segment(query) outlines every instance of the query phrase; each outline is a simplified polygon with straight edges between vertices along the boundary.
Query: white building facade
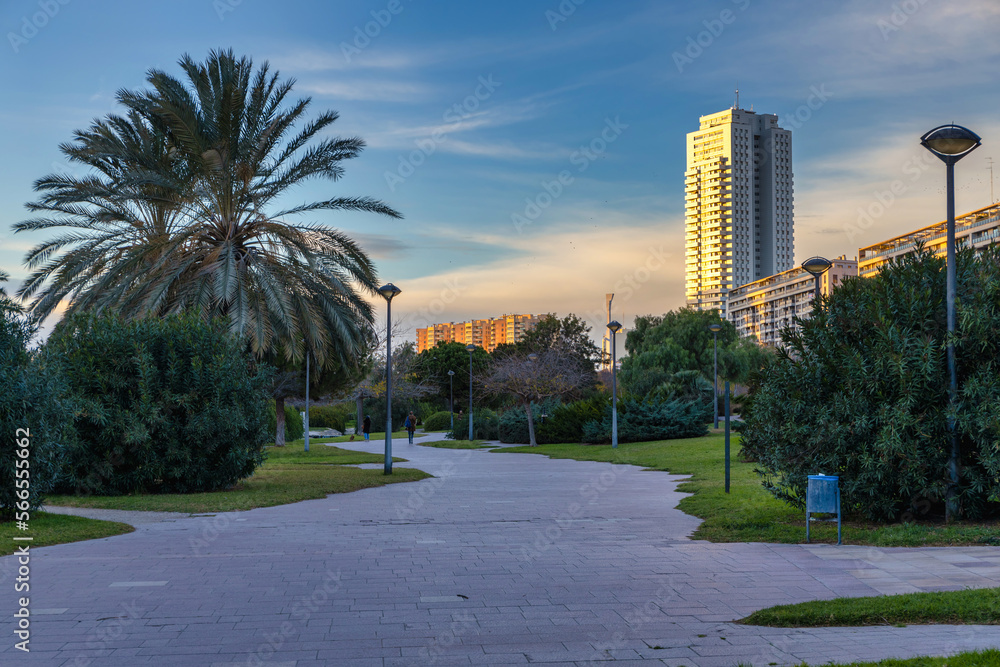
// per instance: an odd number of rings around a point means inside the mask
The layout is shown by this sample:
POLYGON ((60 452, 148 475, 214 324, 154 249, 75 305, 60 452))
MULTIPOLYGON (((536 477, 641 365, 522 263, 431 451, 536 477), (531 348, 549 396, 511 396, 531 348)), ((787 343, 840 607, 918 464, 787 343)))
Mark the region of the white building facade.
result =
MULTIPOLYGON (((780 330, 787 326, 795 326, 793 318, 807 319, 810 315, 815 294, 816 277, 799 267, 788 270, 738 287, 730 291, 727 317, 734 324, 740 337, 754 336, 759 344, 767 346, 780 346, 780 330)), ((826 296, 846 278, 858 276, 858 261, 841 256, 831 262, 833 266, 820 277, 820 292, 826 296)))
POLYGON ((791 132, 778 127, 778 116, 734 108, 721 112, 701 117, 699 130, 687 134, 687 169, 685 173, 685 271, 687 305, 701 310, 718 309, 725 317, 728 292, 736 287, 792 268, 794 249, 793 226, 793 185, 791 132))

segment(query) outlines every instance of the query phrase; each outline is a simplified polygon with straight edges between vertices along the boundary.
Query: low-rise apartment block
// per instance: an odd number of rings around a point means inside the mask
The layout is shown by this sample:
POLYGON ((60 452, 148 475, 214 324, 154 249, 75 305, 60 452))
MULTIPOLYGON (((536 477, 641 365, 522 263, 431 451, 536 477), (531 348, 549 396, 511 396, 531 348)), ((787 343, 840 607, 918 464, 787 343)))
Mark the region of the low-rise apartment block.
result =
POLYGON ((535 326, 541 316, 527 314, 512 314, 496 318, 480 319, 456 323, 452 322, 436 324, 416 330, 416 345, 418 353, 436 346, 438 342, 456 342, 464 344, 471 343, 491 352, 499 345, 507 343, 515 343, 521 340, 526 332, 535 326))
MULTIPOLYGON (((926 248, 940 255, 946 254, 947 221, 943 221, 922 228, 907 234, 859 249, 859 274, 863 277, 869 277, 877 273, 880 268, 892 259, 915 251, 918 242, 923 242, 926 248)), ((994 204, 957 217, 955 223, 956 248, 966 247, 981 248, 996 243, 1000 235, 1000 204, 994 204)))
MULTIPOLYGON (((801 267, 797 267, 738 287, 729 292, 728 303, 728 318, 736 327, 740 337, 754 336, 760 345, 777 346, 780 342, 780 331, 784 326, 794 326, 793 317, 807 318, 815 295, 816 278, 801 267)), ((834 260, 830 269, 821 276, 821 293, 827 294, 848 276, 858 276, 858 262, 842 256, 834 260)))

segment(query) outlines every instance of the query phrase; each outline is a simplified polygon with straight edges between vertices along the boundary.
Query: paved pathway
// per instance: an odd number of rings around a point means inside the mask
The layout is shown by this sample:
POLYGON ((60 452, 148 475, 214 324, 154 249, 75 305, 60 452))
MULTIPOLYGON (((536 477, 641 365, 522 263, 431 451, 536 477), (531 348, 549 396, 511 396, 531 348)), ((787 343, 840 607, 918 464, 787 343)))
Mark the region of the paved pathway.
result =
MULTIPOLYGON (((31 655, 15 651, 9 621, 3 624, 0 665, 280 665, 284 666, 541 665, 651 664, 713 666, 792 664, 946 653, 1000 645, 1000 626, 982 626, 787 630, 737 626, 728 621, 773 604, 843 596, 1000 585, 1000 548, 895 549, 753 544, 711 544, 687 539, 699 521, 674 509, 682 495, 674 491, 678 477, 631 467, 521 455, 408 446, 405 438, 394 441, 394 453, 438 477, 286 506, 142 524, 131 535, 37 549, 31 554, 31 655)), ((0 591, 6 620, 13 614, 16 562, 0 558, 0 591)), ((353 447, 377 452, 383 444, 354 442, 353 447)))

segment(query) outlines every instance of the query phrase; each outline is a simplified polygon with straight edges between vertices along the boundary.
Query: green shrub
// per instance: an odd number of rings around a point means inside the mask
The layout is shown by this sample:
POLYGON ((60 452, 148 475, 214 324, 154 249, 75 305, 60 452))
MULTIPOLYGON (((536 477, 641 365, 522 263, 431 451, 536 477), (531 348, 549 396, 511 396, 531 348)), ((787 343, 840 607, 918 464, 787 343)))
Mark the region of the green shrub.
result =
POLYGON ((347 426, 347 421, 349 417, 353 416, 354 406, 346 404, 340 404, 328 406, 311 406, 309 412, 309 422, 310 428, 331 428, 339 431, 343 433, 347 426))
POLYGON ((600 420, 605 408, 610 402, 610 396, 598 394, 591 398, 577 401, 566 405, 560 405, 550 412, 550 417, 540 424, 536 419, 536 438, 541 444, 560 443, 578 443, 583 442, 584 428, 588 422, 600 420))
MULTIPOLYGON (((523 405, 516 405, 503 412, 498 421, 498 439, 504 443, 529 443, 529 432, 526 412, 523 405)), ((536 434, 536 441, 541 444, 549 442, 541 440, 540 428, 543 422, 543 414, 546 422, 560 405, 559 400, 554 398, 543 401, 539 404, 533 402, 532 409, 536 434)))
POLYGON ((877 521, 893 520, 914 510, 919 514, 940 510, 949 485, 949 414, 956 414, 960 452, 961 480, 958 492, 962 515, 973 519, 997 512, 1000 507, 1000 335, 1000 248, 992 247, 977 255, 962 248, 957 257, 957 297, 955 350, 959 392, 956 413, 949 412, 949 382, 946 357, 945 260, 923 250, 892 262, 871 278, 849 278, 813 308, 811 319, 801 322, 801 329, 783 331, 784 352, 751 383, 751 396, 745 401, 742 446, 746 457, 757 461, 766 487, 777 497, 802 506, 809 474, 839 474, 843 509, 877 521))
POLYGON ((128 321, 116 317, 81 314, 67 318, 57 326, 46 344, 47 353, 59 356, 76 408, 59 483, 60 492, 120 495, 141 492, 186 493, 224 489, 251 475, 264 459, 263 447, 268 440, 267 405, 273 403, 266 390, 271 374, 244 355, 245 344, 229 335, 222 321, 207 323, 195 316, 174 316, 128 321))
POLYGON ((423 424, 425 431, 441 431, 450 429, 451 425, 452 413, 445 411, 441 411, 432 414, 424 420, 423 424))
MULTIPOLYGON (((474 411, 473 420, 473 429, 474 433, 473 440, 498 440, 498 418, 496 413, 491 410, 483 408, 474 411)), ((468 414, 459 415, 455 414, 455 430, 450 432, 445 437, 462 441, 468 439, 469 431, 468 414)))
MULTIPOLYGON (((636 442, 705 436, 708 430, 703 416, 703 406, 700 401, 688 401, 677 399, 666 401, 625 399, 618 402, 618 442, 636 442)), ((583 441, 591 443, 603 443, 611 441, 611 406, 608 405, 602 420, 589 422, 584 426, 583 441)))
MULTIPOLYGON (((287 442, 303 438, 304 434, 304 425, 301 413, 298 409, 291 405, 286 403, 284 406, 285 420, 285 441, 287 442)), ((276 407, 273 398, 269 403, 267 412, 268 444, 273 444, 273 439, 277 431, 276 414, 276 407)))
POLYGON ((45 493, 53 488, 58 475, 61 445, 66 427, 72 414, 72 403, 65 398, 66 390, 55 355, 30 354, 27 347, 36 331, 25 322, 15 304, 0 295, 0 398, 0 435, 3 439, 0 454, 0 520, 31 518, 24 515, 41 506, 45 493), (19 456, 26 448, 27 458, 19 456))

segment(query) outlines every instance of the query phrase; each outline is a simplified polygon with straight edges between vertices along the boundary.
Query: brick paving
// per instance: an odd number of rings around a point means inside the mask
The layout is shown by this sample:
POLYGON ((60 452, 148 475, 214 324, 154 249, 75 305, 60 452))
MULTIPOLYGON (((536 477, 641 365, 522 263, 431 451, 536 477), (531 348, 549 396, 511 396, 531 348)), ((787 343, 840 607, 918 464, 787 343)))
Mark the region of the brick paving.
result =
MULTIPOLYGON (((715 544, 688 539, 699 521, 675 509, 682 496, 674 490, 680 477, 633 467, 520 455, 409 446, 405 438, 394 441, 394 453, 437 478, 253 511, 145 522, 129 535, 32 550, 31 563, 32 653, 15 651, 11 620, 17 564, 12 556, 0 559, 0 588, 5 620, 0 665, 92 665, 305 666, 514 665, 686 665, 690 667, 792 664, 950 653, 1000 646, 1000 626, 963 626, 785 629, 749 627, 730 623, 752 611, 776 604, 846 596, 1000 586, 1000 547, 895 549, 817 545, 715 544)), ((376 452, 383 444, 354 442, 351 447, 376 452)))

